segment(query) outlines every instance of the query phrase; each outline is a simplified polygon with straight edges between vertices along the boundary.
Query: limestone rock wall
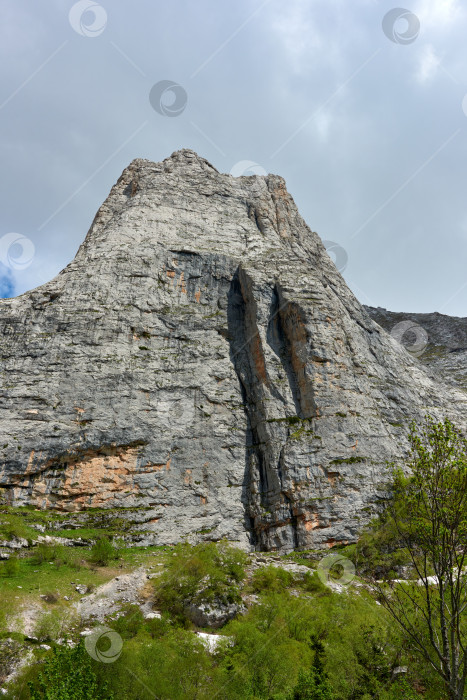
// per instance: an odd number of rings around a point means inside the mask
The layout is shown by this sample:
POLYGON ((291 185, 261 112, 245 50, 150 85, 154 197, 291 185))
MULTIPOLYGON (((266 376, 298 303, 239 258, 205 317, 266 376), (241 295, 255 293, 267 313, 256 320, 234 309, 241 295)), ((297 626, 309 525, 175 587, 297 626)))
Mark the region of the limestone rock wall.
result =
POLYGON ((0 301, 0 486, 11 503, 73 511, 88 507, 127 508, 136 512, 146 542, 168 543, 189 535, 192 541, 226 537, 248 548, 279 549, 332 546, 335 542, 352 540, 384 494, 385 461, 403 452, 407 422, 428 411, 464 422, 466 393, 439 383, 370 317, 346 286, 319 239, 300 216, 282 178, 272 175, 235 178, 222 174, 193 152, 183 149, 159 164, 137 159, 124 172, 97 215, 75 258, 55 279, 19 297, 0 301))

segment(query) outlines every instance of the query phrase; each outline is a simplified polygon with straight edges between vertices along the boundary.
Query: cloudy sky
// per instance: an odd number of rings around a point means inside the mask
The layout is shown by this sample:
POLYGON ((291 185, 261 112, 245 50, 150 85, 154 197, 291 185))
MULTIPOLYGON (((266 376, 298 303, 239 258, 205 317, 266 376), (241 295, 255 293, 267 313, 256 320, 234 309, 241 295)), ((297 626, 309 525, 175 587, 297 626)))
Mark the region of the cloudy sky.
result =
POLYGON ((0 145, 3 168, 0 215, 0 296, 14 296, 50 280, 73 258, 97 210, 125 166, 136 156, 160 161, 181 147, 193 148, 223 172, 274 172, 283 176, 306 222, 329 244, 348 284, 361 302, 398 311, 435 311, 467 317, 467 12, 457 0, 410 0, 395 12, 392 0, 245 0, 173 0, 169 3, 156 0, 49 1, 0 0, 0 145))

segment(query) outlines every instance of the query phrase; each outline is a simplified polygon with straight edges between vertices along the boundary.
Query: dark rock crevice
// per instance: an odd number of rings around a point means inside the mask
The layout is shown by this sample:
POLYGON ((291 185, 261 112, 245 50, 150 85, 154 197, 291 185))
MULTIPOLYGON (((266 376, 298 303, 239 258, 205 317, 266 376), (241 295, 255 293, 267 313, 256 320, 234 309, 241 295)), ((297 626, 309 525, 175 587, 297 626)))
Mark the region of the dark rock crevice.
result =
POLYGON ((312 383, 306 372, 307 349, 309 341, 305 326, 305 321, 298 305, 291 303, 284 299, 279 287, 276 283, 273 291, 267 335, 268 344, 279 359, 288 379, 296 411, 296 415, 303 419, 309 419, 315 417, 317 413, 312 383))
MULTIPOLYGON (((254 538, 256 546, 268 550, 273 542, 280 549, 280 540, 275 533, 275 529, 287 526, 292 529, 293 546, 297 546, 297 519, 293 511, 292 501, 284 491, 287 466, 285 455, 285 447, 289 438, 290 427, 288 418, 282 416, 286 409, 286 401, 277 388, 269 373, 258 318, 258 308, 252 283, 245 271, 239 268, 233 278, 229 294, 228 311, 229 335, 231 346, 231 358, 240 382, 252 442, 247 447, 248 455, 245 478, 247 483, 245 504, 249 520, 255 532, 254 538), (274 399, 276 407, 282 405, 281 417, 273 417, 267 407, 274 399)), ((294 310, 284 303, 281 309, 278 293, 274 289, 269 308, 269 318, 264 334, 269 345, 279 359, 288 379, 298 416, 308 419, 314 415, 311 390, 298 354, 305 352, 305 348, 294 349, 294 342, 304 342, 294 310)), ((290 421, 298 417, 291 416, 290 421)))

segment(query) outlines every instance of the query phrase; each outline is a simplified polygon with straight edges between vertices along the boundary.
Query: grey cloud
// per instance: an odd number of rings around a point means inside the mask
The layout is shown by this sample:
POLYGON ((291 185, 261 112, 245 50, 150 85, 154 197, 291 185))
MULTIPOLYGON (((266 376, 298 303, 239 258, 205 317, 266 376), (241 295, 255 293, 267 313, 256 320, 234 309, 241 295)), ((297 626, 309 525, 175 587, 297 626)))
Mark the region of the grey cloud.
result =
POLYGON ((344 247, 349 259, 343 275, 356 294, 364 303, 396 310, 439 311, 464 316, 467 299, 463 261, 467 252, 464 206, 467 117, 461 107, 467 88, 464 82, 466 17, 451 3, 457 21, 435 12, 433 3, 420 4, 420 35, 409 45, 399 45, 387 39, 381 27, 383 16, 395 6, 390 2, 319 0, 313 3, 294 0, 289 4, 246 0, 222 6, 213 0, 159 4, 150 0, 101 2, 108 16, 104 31, 93 37, 82 36, 70 26, 68 14, 73 2, 60 1, 36 6, 25 0, 5 0, 3 13, 0 105, 12 96, 0 111, 0 152, 3 163, 0 237, 12 230, 31 238, 37 251, 33 262, 26 270, 12 270, 2 294, 19 294, 50 279, 72 259, 98 208, 125 166, 136 156, 160 161, 179 147, 193 148, 226 173, 240 161, 252 161, 265 170, 283 175, 307 223, 325 239, 344 247), (150 107, 150 88, 164 79, 180 85, 187 93, 186 107, 171 119, 150 107), (424 82, 417 78, 429 45, 441 63, 424 82))

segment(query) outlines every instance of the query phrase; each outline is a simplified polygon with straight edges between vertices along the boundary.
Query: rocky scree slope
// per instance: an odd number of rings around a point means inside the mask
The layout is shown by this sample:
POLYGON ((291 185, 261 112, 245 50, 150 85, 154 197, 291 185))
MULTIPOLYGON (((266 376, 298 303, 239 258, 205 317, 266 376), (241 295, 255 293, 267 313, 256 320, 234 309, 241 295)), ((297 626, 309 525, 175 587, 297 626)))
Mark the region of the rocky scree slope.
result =
POLYGON ((466 407, 465 393, 434 381, 406 350, 372 320, 344 283, 319 238, 302 220, 281 176, 225 176, 191 150, 181 150, 159 164, 137 159, 125 170, 98 213, 74 260, 53 280, 16 298, 0 300, 0 433, 0 486, 9 503, 72 511, 93 507, 121 508, 141 525, 141 542, 155 544, 226 537, 244 547, 282 550, 328 546, 352 540, 384 495, 385 461, 403 452, 407 421, 430 411, 436 416, 447 414, 462 426, 466 407))

